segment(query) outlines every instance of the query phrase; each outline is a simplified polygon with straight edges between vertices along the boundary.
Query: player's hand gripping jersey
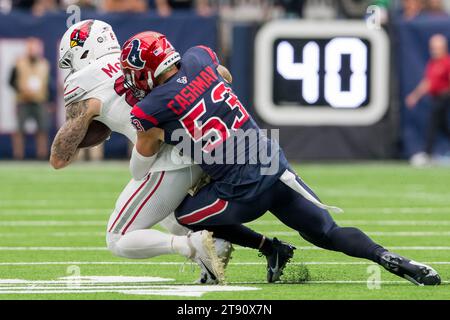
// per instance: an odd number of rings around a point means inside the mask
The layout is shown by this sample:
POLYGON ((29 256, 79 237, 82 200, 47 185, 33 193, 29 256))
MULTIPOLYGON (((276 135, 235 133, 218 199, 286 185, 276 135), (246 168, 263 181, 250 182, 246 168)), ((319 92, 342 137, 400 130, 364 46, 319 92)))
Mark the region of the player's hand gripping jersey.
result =
MULTIPOLYGON (((124 87, 124 77, 120 65, 119 59, 120 53, 105 56, 95 61, 85 68, 68 76, 64 84, 64 98, 66 106, 72 103, 93 98, 100 100, 102 102, 102 106, 100 115, 94 118, 108 126, 111 130, 124 135, 134 144, 136 141, 136 133, 129 120, 131 108, 139 101, 133 95, 131 90, 124 87)), ((156 172, 180 169, 191 165, 187 159, 182 159, 177 152, 172 152, 174 148, 163 143, 156 159, 152 166, 151 171, 156 172)))
POLYGON ((189 155, 207 173, 216 181, 215 188, 218 196, 223 199, 234 199, 249 200, 257 196, 267 189, 278 179, 288 166, 287 162, 277 143, 267 138, 262 132, 233 92, 231 86, 217 73, 218 60, 216 55, 210 48, 198 46, 190 49, 183 55, 179 70, 175 75, 163 84, 156 87, 132 109, 132 122, 137 130, 145 131, 157 126, 164 129, 166 143, 176 145, 185 155, 189 155))

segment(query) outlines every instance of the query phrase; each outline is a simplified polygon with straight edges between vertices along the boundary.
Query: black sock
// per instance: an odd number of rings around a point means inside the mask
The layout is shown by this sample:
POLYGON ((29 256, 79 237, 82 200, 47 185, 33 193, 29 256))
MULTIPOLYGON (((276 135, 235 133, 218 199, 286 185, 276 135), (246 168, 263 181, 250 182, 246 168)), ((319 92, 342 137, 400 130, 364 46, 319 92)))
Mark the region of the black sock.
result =
POLYGON ((372 241, 367 235, 357 228, 349 227, 337 227, 328 233, 327 237, 333 250, 342 252, 350 256, 368 259, 379 264, 380 260, 380 255, 387 250, 380 245, 372 241))
POLYGON ((267 256, 273 253, 273 243, 272 239, 265 237, 264 241, 259 251, 266 256, 267 256))
POLYGON ((388 252, 388 250, 383 247, 380 246, 380 247, 375 250, 376 261, 374 261, 378 263, 379 265, 381 261, 381 257, 383 253, 388 252))
MULTIPOLYGON (((212 232, 214 237, 223 239, 228 241, 234 244, 255 249, 260 249, 261 242, 264 236, 256 232, 245 226, 241 225, 221 225, 219 226, 202 226, 202 228, 212 232)), ((270 246, 271 241, 266 239, 263 246, 264 247, 268 242, 270 246)))

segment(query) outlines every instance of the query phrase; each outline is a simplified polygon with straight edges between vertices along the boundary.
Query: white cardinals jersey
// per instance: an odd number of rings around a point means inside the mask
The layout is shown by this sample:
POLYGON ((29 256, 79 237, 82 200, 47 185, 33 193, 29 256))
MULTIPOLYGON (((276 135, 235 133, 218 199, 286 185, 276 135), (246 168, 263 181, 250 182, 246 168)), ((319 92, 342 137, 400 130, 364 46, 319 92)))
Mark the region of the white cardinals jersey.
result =
MULTIPOLYGON (((99 59, 85 68, 68 76, 65 81, 64 86, 64 98, 66 106, 74 102, 85 100, 91 98, 96 98, 102 102, 102 106, 100 115, 93 119, 100 121, 109 127, 113 131, 124 135, 134 144, 136 141, 136 132, 130 120, 130 113, 131 109, 137 101, 132 94, 132 92, 124 87, 124 77, 122 73, 119 61, 120 54, 110 54, 99 59)), ((150 171, 154 172, 175 170, 187 167, 193 165, 190 159, 185 157, 181 157, 174 147, 166 144, 163 144, 154 163, 150 171)))

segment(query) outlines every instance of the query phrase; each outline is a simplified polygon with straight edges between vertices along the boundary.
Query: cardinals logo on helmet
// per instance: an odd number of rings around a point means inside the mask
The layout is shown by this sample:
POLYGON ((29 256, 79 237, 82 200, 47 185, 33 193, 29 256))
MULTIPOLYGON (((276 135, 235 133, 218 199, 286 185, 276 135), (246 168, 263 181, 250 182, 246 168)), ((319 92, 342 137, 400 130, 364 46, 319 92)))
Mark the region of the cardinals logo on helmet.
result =
POLYGON ((94 22, 93 20, 89 20, 78 28, 73 31, 70 37, 70 47, 72 48, 78 46, 83 47, 83 46, 89 35, 91 30, 92 25, 94 22))
POLYGON ((126 61, 129 65, 135 69, 140 69, 144 68, 146 62, 142 60, 141 55, 140 41, 139 39, 135 39, 128 45, 127 50, 128 48, 129 52, 127 56, 126 61))

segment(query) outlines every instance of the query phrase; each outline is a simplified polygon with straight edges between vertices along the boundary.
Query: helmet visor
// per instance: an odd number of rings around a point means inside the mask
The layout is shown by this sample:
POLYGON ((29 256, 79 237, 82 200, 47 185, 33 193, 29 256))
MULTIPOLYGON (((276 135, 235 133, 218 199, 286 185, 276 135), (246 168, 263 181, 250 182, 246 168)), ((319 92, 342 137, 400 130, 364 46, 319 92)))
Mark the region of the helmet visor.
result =
POLYGON ((67 51, 60 59, 58 63, 60 69, 71 69, 73 68, 72 64, 73 54, 71 51, 67 51))

